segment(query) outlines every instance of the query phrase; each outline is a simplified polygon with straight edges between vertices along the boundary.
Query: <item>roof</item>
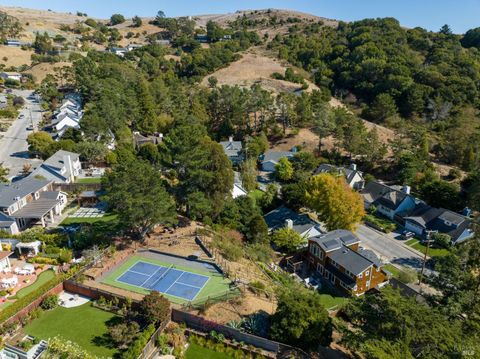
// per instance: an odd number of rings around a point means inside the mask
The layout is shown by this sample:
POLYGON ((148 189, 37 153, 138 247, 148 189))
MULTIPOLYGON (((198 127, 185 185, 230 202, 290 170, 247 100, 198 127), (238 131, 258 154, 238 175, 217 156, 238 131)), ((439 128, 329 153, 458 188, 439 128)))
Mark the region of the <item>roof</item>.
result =
POLYGON ((471 224, 471 220, 464 216, 444 208, 436 208, 425 205, 423 205, 413 212, 411 216, 405 218, 406 221, 413 222, 426 230, 435 231, 447 234, 455 241, 460 237, 465 230, 469 228, 471 224))
POLYGON ((286 224, 286 220, 292 220, 293 224, 293 230, 300 234, 304 233, 313 227, 318 226, 319 223, 311 219, 308 215, 304 214, 300 214, 284 206, 282 206, 273 210, 265 215, 264 218, 270 231, 284 227, 286 224))
POLYGON ((239 156, 243 150, 243 146, 241 141, 221 141, 220 144, 223 148, 225 152, 225 153, 228 157, 232 157, 239 156))
POLYGON ((342 248, 334 251, 329 255, 330 258, 344 268, 355 275, 359 274, 373 265, 373 262, 372 262, 355 251, 343 246, 342 248))
POLYGON ((339 249, 343 246, 349 246, 361 242, 351 231, 340 229, 336 229, 338 230, 331 231, 319 236, 312 237, 310 240, 315 242, 326 252, 339 249))
POLYGON ((391 187, 381 183, 374 181, 370 181, 361 192, 362 198, 363 196, 365 202, 372 203, 377 203, 383 206, 391 209, 396 210, 400 205, 407 197, 411 197, 410 195, 400 190, 391 187))
POLYGON ((290 151, 274 151, 270 150, 266 152, 262 155, 261 161, 262 163, 266 162, 270 162, 277 163, 282 158, 287 157, 285 158, 290 158, 294 156, 294 153, 290 151))
POLYGON ((40 180, 35 178, 31 176, 29 176, 16 182, 9 184, 0 184, 0 207, 8 207, 16 202, 16 197, 22 198, 28 195, 38 191, 51 183, 51 181, 47 180, 40 180))
POLYGON ((340 173, 344 175, 348 184, 352 184, 351 183, 357 174, 358 175, 363 179, 363 174, 362 172, 355 169, 342 167, 338 167, 330 164, 321 164, 316 170, 314 174, 325 173, 340 173))
MULTIPOLYGON (((328 253, 329 258, 339 264, 339 265, 355 275, 359 274, 373 265, 379 267, 381 263, 377 256, 372 251, 360 249, 358 252, 348 247, 353 244, 361 242, 352 232, 341 229, 337 230, 331 231, 323 235, 313 237, 309 240, 318 244, 324 251, 328 253)), ((348 277, 344 273, 343 276, 348 277)))
POLYGON ((22 74, 17 72, 4 72, 6 71, 2 72, 2 73, 7 75, 10 76, 22 76, 22 74))
POLYGON ((9 257, 13 252, 9 251, 0 251, 0 260, 2 260, 9 257))
POLYGON ((14 221, 16 220, 7 215, 1 212, 0 213, 0 227, 8 226, 9 227, 12 223, 16 222, 14 221))
POLYGON ((75 161, 79 160, 80 155, 76 153, 63 150, 59 150, 54 154, 46 160, 45 160, 43 164, 44 164, 51 167, 59 169, 63 168, 65 166, 64 159, 66 156, 70 156, 71 161, 75 161))
POLYGON ((59 200, 41 196, 38 200, 36 200, 29 202, 23 207, 14 213, 11 217, 18 218, 27 218, 36 219, 40 218, 46 214, 54 208, 57 204, 59 200))
POLYGON ((41 246, 42 242, 37 240, 36 241, 28 242, 21 242, 17 243, 16 247, 25 248, 33 248, 41 246))

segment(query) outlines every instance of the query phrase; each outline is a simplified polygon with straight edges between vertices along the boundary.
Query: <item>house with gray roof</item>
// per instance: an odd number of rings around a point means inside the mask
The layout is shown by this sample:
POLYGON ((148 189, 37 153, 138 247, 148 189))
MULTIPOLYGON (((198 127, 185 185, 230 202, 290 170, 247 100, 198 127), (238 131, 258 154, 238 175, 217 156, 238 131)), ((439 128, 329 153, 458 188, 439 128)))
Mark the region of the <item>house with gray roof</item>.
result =
POLYGON ((384 286, 388 281, 387 274, 382 268, 381 262, 375 254, 371 251, 359 247, 360 241, 356 235, 349 231, 340 229, 309 238, 308 245, 308 262, 311 269, 321 278, 346 294, 358 296, 370 290, 384 286))
POLYGON ((16 222, 17 230, 22 230, 32 224, 39 223, 44 227, 49 223, 55 223, 55 217, 61 214, 67 203, 67 195, 63 192, 53 190, 53 181, 49 180, 42 180, 31 176, 29 176, 13 183, 5 184, 0 184, 0 211, 3 215, 1 221, 11 223, 12 220, 16 222))
POLYGON ((78 175, 79 176, 81 169, 81 163, 79 154, 63 150, 59 150, 34 170, 30 176, 40 178, 44 178, 58 184, 61 183, 73 183, 78 175))
POLYGON ((314 172, 315 175, 322 173, 329 173, 344 176, 348 185, 352 188, 358 190, 362 190, 365 185, 365 180, 363 176, 363 172, 357 170, 356 164, 352 164, 347 168, 343 167, 339 167, 329 164, 321 164, 314 172))
POLYGON ((364 205, 367 210, 370 206, 374 205, 379 213, 392 220, 398 215, 400 216, 404 216, 414 210, 417 204, 416 199, 410 193, 410 186, 404 186, 401 190, 376 181, 370 181, 361 192, 364 201, 364 205))
POLYGON ((304 238, 310 238, 322 234, 323 232, 319 223, 313 220, 306 214, 300 214, 284 206, 280 206, 265 215, 264 218, 267 225, 269 233, 271 233, 278 229, 287 227, 292 229, 304 238))
POLYGON ((234 141, 232 136, 230 136, 228 140, 229 141, 223 141, 219 142, 221 146, 222 146, 227 157, 231 160, 232 164, 237 165, 239 165, 244 159, 244 154, 242 141, 234 141))
POLYGON ((295 152, 291 151, 277 151, 269 150, 262 155, 260 156, 260 160, 262 171, 269 172, 275 172, 276 168, 275 169, 276 166, 279 162, 281 158, 285 158, 290 159, 294 156, 295 152))
POLYGON ((446 234, 450 236, 453 245, 463 242, 474 237, 475 233, 472 229, 472 221, 465 216, 443 208, 436 208, 426 205, 422 205, 409 215, 410 216, 405 217, 405 229, 416 234, 425 240, 429 231, 437 232, 446 234))

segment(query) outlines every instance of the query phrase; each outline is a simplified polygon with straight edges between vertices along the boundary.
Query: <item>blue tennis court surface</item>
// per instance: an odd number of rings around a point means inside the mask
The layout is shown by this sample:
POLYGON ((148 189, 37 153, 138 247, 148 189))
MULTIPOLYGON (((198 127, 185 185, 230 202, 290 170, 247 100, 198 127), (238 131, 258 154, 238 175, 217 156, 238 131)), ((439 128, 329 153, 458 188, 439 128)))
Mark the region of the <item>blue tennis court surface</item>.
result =
POLYGON ((189 301, 193 300, 205 285, 210 277, 172 268, 140 261, 139 261, 117 278, 116 281, 143 288, 149 290, 155 290, 159 292, 181 298, 189 301))

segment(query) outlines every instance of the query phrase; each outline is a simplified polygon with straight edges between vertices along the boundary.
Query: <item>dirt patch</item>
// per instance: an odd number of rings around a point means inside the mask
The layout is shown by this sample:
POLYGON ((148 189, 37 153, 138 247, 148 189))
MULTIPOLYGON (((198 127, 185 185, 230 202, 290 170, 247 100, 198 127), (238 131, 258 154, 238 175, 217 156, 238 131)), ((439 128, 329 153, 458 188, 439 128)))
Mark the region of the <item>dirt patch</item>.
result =
POLYGON ((0 45, 0 64, 4 64, 8 67, 13 66, 17 67, 23 65, 31 65, 31 56, 34 52, 31 50, 23 50, 18 47, 12 47, 8 46, 0 45))
POLYGON ((305 150, 310 152, 314 152, 318 147, 319 137, 309 129, 303 128, 298 131, 298 134, 294 135, 291 132, 291 130, 287 130, 287 136, 279 141, 272 143, 271 149, 277 151, 287 151, 291 150, 294 146, 301 146, 305 150))
POLYGON ((201 315, 207 319, 222 324, 226 324, 232 321, 239 321, 242 317, 259 312, 264 312, 270 314, 275 313, 276 305, 274 301, 256 296, 252 294, 246 294, 245 296, 237 298, 227 302, 223 302, 215 304, 210 307, 203 313, 201 315))
MULTIPOLYGON (((249 87, 257 83, 267 90, 277 93, 284 92, 294 92, 301 89, 301 85, 281 80, 272 79, 271 76, 275 71, 284 75, 287 66, 277 59, 268 56, 264 54, 262 49, 258 48, 253 48, 242 54, 242 58, 226 67, 215 72, 207 76, 202 80, 201 84, 208 87, 208 77, 213 76, 217 78, 218 82, 218 86, 226 85, 233 86, 237 85, 241 87, 249 87)), ((319 88, 307 80, 309 87, 306 91, 311 91, 319 88)))
POLYGON ((56 70, 66 66, 68 67, 72 66, 72 64, 68 62, 60 62, 56 63, 42 63, 32 66, 29 70, 25 71, 25 73, 34 75, 35 82, 40 83, 49 74, 54 74, 56 70))

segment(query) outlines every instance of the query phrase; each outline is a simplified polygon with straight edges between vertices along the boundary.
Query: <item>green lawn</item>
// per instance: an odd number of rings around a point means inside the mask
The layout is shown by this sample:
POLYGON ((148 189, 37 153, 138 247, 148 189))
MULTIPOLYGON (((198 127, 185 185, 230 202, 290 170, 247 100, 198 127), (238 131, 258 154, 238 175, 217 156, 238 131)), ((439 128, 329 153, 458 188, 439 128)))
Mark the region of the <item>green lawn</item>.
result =
POLYGON ((387 264, 383 266, 384 269, 391 273, 393 277, 397 277, 400 272, 400 269, 391 264, 387 264))
MULTIPOLYGON (((174 265, 173 268, 210 277, 210 278, 194 300, 193 303, 199 303, 203 302, 210 297, 217 297, 227 293, 229 289, 230 280, 226 279, 219 273, 214 273, 177 265, 174 265)), ((133 256, 117 268, 106 278, 102 280, 102 283, 142 294, 148 294, 150 291, 139 287, 116 281, 116 279, 120 276, 132 266, 139 261, 141 261, 168 267, 172 264, 139 256, 133 256)), ((183 304, 189 301, 166 294, 164 294, 170 301, 179 304, 183 304)))
POLYGON ((340 296, 330 293, 327 291, 322 289, 320 292, 321 301, 323 305, 327 310, 330 309, 337 309, 335 308, 344 304, 348 301, 348 298, 340 296))
POLYGON ((56 336, 61 336, 64 338, 75 342, 95 356, 111 357, 117 353, 117 349, 111 345, 107 337, 107 322, 119 319, 113 314, 93 307, 90 302, 78 307, 70 308, 58 307, 50 311, 45 312, 37 319, 25 326, 24 331, 28 334, 41 339, 46 339, 56 336))
MULTIPOLYGON (((439 257, 448 255, 450 253, 449 250, 442 248, 433 248, 430 246, 428 250, 428 256, 433 257, 439 257)), ((421 252, 421 253, 425 253, 426 249, 426 246, 418 241, 418 240, 414 238, 415 239, 411 239, 406 242, 405 243, 409 246, 421 252)))
POLYGON ((233 359, 233 357, 226 355, 228 354, 216 352, 210 349, 200 346, 199 345, 194 343, 190 343, 188 348, 185 354, 185 358, 188 359, 233 359))
POLYGON ((14 296, 10 297, 12 299, 18 299, 23 297, 29 294, 47 282, 55 277, 55 272, 52 270, 47 270, 39 274, 37 278, 32 284, 27 287, 23 288, 17 292, 14 296))
POLYGON ((112 222, 116 221, 118 215, 114 214, 106 214, 102 217, 68 217, 62 221, 60 225, 64 226, 68 225, 77 224, 89 223, 108 222, 112 222))
POLYGON ((264 192, 258 189, 256 189, 254 190, 249 192, 248 195, 250 198, 254 200, 257 205, 259 201, 262 197, 264 193, 264 192))
POLYGON ((80 178, 76 179, 75 183, 84 184, 92 184, 101 183, 101 177, 92 177, 88 178, 80 178))

